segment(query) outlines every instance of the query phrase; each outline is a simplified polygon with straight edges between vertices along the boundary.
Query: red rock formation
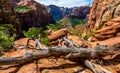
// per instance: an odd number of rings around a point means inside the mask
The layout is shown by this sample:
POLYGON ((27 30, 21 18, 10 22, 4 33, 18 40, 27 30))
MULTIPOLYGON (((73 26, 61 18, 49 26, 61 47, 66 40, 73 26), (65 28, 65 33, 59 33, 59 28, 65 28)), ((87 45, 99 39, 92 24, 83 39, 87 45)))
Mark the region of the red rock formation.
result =
POLYGON ((98 29, 95 34, 90 38, 92 42, 93 41, 100 41, 104 40, 115 37, 120 37, 120 17, 116 17, 118 18, 115 18, 111 20, 104 24, 106 26, 102 27, 99 31, 98 29))
POLYGON ((53 20, 52 14, 51 14, 49 9, 43 5, 34 1, 35 0, 19 0, 21 1, 16 4, 19 6, 28 6, 34 10, 27 12, 29 13, 25 13, 21 14, 23 13, 18 13, 17 15, 19 18, 21 22, 23 29, 24 30, 25 30, 31 27, 38 27, 42 26, 43 27, 48 24, 53 23, 55 23, 54 18, 53 20))
POLYGON ((104 23, 112 18, 114 18, 120 16, 120 0, 94 0, 94 3, 93 3, 91 11, 89 16, 88 23, 88 27, 91 29, 96 28, 94 27, 101 25, 99 24, 104 24, 104 23))

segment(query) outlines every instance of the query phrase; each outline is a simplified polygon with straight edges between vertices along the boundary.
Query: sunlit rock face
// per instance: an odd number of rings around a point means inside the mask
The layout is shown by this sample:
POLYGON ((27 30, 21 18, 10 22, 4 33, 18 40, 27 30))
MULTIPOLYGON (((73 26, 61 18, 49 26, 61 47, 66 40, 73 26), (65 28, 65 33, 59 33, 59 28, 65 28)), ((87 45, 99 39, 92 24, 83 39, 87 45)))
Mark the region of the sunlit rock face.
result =
POLYGON ((71 18, 72 18, 85 19, 86 17, 90 12, 90 7, 88 6, 82 6, 78 7, 74 7, 71 12, 68 16, 71 18))
POLYGON ((91 11, 89 17, 88 22, 88 26, 91 30, 92 29, 100 25, 101 24, 103 24, 107 21, 113 18, 118 17, 120 16, 120 0, 94 0, 94 3, 93 3, 91 11))

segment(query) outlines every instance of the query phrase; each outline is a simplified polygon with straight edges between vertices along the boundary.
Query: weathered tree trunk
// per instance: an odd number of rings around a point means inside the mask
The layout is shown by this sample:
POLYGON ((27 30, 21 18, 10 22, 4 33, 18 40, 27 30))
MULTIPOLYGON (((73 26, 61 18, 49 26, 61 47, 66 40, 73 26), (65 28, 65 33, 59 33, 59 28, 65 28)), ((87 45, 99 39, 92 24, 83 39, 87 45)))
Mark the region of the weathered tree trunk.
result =
MULTIPOLYGON (((93 49, 89 48, 90 49, 86 48, 80 48, 72 47, 58 46, 56 47, 50 47, 45 49, 41 49, 36 52, 29 53, 27 52, 24 56, 18 57, 11 58, 13 57, 7 58, 0 58, 0 65, 13 64, 22 64, 27 62, 32 61, 36 59, 40 59, 49 57, 54 56, 56 57, 65 56, 65 58, 69 59, 70 58, 84 58, 82 57, 87 58, 101 58, 107 55, 115 54, 115 53, 119 51, 117 50, 111 50, 108 48, 104 46, 99 46, 93 49)), ((120 52, 120 49, 119 50, 120 52)))
MULTIPOLYGON (((95 59, 93 58, 100 59, 104 57, 104 56, 111 55, 115 54, 120 52, 120 48, 119 50, 120 45, 119 44, 114 46, 111 48, 109 48, 105 45, 99 45, 94 48, 81 48, 75 44, 71 42, 71 41, 66 38, 64 38, 64 40, 65 42, 70 44, 70 46, 66 47, 68 46, 64 46, 48 47, 42 47, 42 45, 39 41, 39 39, 35 40, 36 39, 28 39, 27 44, 28 45, 21 45, 15 46, 14 44, 14 48, 16 48, 16 49, 20 46, 24 46, 21 48, 25 48, 26 49, 25 53, 27 53, 23 56, 17 57, 5 57, 7 58, 3 57, 5 58, 0 57, 0 65, 12 65, 10 64, 18 65, 34 61, 35 60, 46 58, 53 56, 57 58, 58 58, 62 56, 62 58, 66 59, 70 59, 70 60, 74 58, 87 58, 83 61, 85 62, 84 66, 85 64, 89 69, 95 73, 111 73, 111 72, 105 69, 101 66, 94 63, 92 63, 89 61, 87 60, 90 59, 95 59), (34 40, 36 42, 36 46, 29 45, 29 41, 31 40, 34 40), (36 52, 29 53, 29 49, 27 48, 31 48, 31 47, 37 50, 36 52)), ((84 71, 82 72, 80 73, 82 73, 86 72, 84 71)))

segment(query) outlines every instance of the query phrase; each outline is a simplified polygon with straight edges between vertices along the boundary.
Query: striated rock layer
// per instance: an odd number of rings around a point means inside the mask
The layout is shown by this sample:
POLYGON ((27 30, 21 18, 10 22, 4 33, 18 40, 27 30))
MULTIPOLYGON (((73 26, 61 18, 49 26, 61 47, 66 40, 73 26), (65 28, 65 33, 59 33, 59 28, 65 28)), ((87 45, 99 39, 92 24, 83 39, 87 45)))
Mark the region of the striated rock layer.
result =
POLYGON ((120 17, 119 17, 112 19, 104 24, 104 27, 100 28, 102 29, 97 30, 95 34, 88 40, 93 41, 100 41, 105 40, 110 38, 119 37, 120 37, 120 17))

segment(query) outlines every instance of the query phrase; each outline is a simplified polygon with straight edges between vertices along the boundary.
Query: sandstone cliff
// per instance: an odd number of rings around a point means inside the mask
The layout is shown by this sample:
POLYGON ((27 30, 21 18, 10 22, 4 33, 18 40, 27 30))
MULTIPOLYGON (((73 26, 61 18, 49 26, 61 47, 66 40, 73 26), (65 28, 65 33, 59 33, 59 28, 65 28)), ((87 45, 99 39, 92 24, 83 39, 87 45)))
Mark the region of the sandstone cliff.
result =
POLYGON ((91 11, 89 16, 88 23, 88 27, 91 29, 96 28, 94 27, 101 25, 99 24, 103 24, 107 21, 113 18, 120 16, 120 0, 94 0, 94 3, 93 3, 91 11))
POLYGON ((23 13, 18 13, 17 15, 19 18, 23 28, 23 30, 25 30, 31 27, 41 27, 42 26, 43 27, 48 24, 53 23, 55 23, 54 18, 53 20, 52 14, 51 14, 49 9, 43 5, 38 3, 33 0, 22 0, 18 3, 16 4, 19 6, 28 6, 32 8, 34 10, 27 12, 29 13, 25 13, 21 14, 23 13))
MULTIPOLYGON (((16 29, 16 33, 19 35, 23 33, 22 32, 23 30, 27 30, 31 27, 43 27, 48 24, 53 23, 55 23, 54 18, 53 20, 52 14, 51 14, 49 9, 43 5, 33 0, 4 0, 4 2, 9 2, 10 4, 5 6, 8 6, 6 7, 9 12, 13 14, 18 18, 15 19, 18 19, 17 23, 12 21, 11 22, 7 22, 9 23, 13 24, 15 29, 16 29), (29 12, 23 13, 15 12, 14 10, 16 6, 26 6, 31 8, 33 10, 27 11, 29 12)), ((5 20, 1 22, 4 24, 5 23, 9 20, 5 20)))

